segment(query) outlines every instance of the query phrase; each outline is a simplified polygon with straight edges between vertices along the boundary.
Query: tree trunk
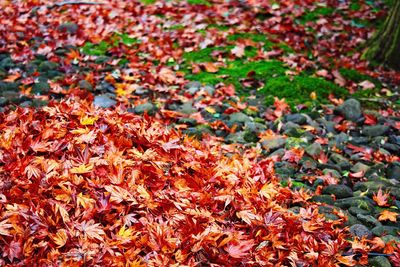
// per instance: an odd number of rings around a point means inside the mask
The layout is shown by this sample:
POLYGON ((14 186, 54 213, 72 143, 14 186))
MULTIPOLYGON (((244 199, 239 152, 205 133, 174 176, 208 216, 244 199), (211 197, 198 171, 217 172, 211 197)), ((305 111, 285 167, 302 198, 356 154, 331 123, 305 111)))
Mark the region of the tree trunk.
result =
POLYGON ((396 0, 394 5, 391 9, 390 13, 383 26, 375 35, 369 43, 368 48, 364 57, 372 62, 382 64, 385 66, 395 69, 400 70, 400 0, 396 0))

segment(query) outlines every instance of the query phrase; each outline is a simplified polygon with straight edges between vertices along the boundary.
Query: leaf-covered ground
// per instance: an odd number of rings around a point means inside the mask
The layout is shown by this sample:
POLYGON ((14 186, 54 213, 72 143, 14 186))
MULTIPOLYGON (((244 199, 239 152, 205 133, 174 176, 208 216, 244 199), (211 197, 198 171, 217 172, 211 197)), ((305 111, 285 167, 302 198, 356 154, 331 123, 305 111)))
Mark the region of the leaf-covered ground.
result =
POLYGON ((213 1, 209 0, 69 2, 29 1, 0 1, 0 266, 356 266, 400 266, 400 162, 400 115, 398 111, 400 73, 369 64, 362 59, 365 42, 383 20, 390 2, 354 0, 330 1, 213 1))

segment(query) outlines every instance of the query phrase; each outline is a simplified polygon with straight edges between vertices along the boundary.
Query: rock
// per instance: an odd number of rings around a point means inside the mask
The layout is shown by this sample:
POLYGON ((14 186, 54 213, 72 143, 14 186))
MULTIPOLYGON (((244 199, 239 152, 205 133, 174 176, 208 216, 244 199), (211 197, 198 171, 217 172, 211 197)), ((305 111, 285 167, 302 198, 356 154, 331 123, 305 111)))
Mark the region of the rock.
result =
POLYGON ((229 122, 232 124, 240 125, 244 125, 247 122, 249 122, 253 120, 247 115, 241 112, 238 112, 230 114, 229 118, 229 122))
POLYGON ((214 95, 215 91, 215 88, 214 87, 210 85, 205 85, 207 86, 203 86, 205 87, 203 88, 205 92, 209 93, 207 94, 211 96, 214 95))
POLYGON ((329 185, 323 189, 323 194, 331 195, 335 195, 337 197, 335 198, 341 199, 351 197, 353 197, 353 193, 350 187, 349 187, 345 185, 338 185, 333 184, 329 185))
POLYGON ((192 95, 193 95, 200 90, 202 85, 201 84, 201 83, 197 81, 193 81, 188 83, 183 87, 187 90, 187 92, 192 95))
POLYGON ((369 191, 372 193, 377 191, 382 188, 386 188, 392 185, 390 182, 382 180, 375 180, 377 181, 358 182, 353 186, 353 190, 358 191, 362 191, 364 192, 368 190, 369 191))
POLYGON ((284 147, 286 142, 286 139, 282 137, 272 137, 262 141, 261 144, 264 149, 268 151, 273 151, 280 148, 284 147))
POLYGON ((378 256, 371 258, 368 262, 370 267, 390 267, 392 266, 390 262, 386 257, 382 256, 378 256))
POLYGON ((239 132, 229 134, 226 138, 225 141, 229 143, 236 143, 243 144, 247 143, 245 136, 247 134, 243 131, 239 131, 239 132))
POLYGON ((185 131, 184 130, 185 134, 196 137, 196 138, 201 139, 204 133, 205 134, 212 134, 212 131, 211 131, 209 126, 207 125, 198 125, 195 127, 190 127, 186 130, 185 131))
POLYGON ((371 238, 372 236, 372 232, 365 226, 361 224, 354 224, 354 225, 350 227, 349 232, 355 237, 361 238, 364 237, 371 238))
POLYGON ((58 63, 50 61, 45 61, 41 62, 38 68, 39 71, 42 72, 48 72, 48 71, 57 69, 59 65, 58 64, 58 63))
POLYGON ((340 179, 341 177, 341 175, 337 170, 333 169, 323 169, 322 171, 324 175, 329 175, 336 178, 340 179))
POLYGON ((393 162, 391 163, 390 163, 387 169, 387 178, 390 179, 395 179, 400 181, 400 163, 398 162, 393 162))
POLYGON ((341 105, 335 108, 334 112, 338 114, 342 115, 347 119, 345 120, 350 120, 355 122, 362 117, 362 114, 360 102, 354 99, 348 99, 341 105))
POLYGON ((334 146, 335 146, 340 149, 343 150, 349 140, 350 139, 348 135, 342 132, 341 134, 335 135, 334 140, 334 146))
POLYGON ((191 126, 193 126, 197 125, 197 121, 195 119, 191 118, 180 118, 178 121, 179 124, 185 124, 191 126))
POLYGON ((4 82, 0 81, 0 92, 5 91, 19 91, 19 89, 20 83, 10 82, 4 82))
POLYGON ((372 228, 377 226, 381 226, 382 225, 377 219, 370 215, 357 214, 357 219, 365 225, 372 228))
POLYGON ((318 203, 325 203, 329 205, 333 205, 334 204, 334 200, 333 200, 332 196, 328 195, 314 195, 311 199, 311 201, 318 203))
POLYGON ((381 238, 385 243, 386 244, 390 242, 400 243, 400 237, 391 235, 384 235, 386 236, 382 236, 381 238))
POLYGON ((369 137, 375 137, 385 135, 389 130, 390 129, 389 126, 383 125, 374 125, 372 126, 364 126, 362 130, 362 134, 369 137))
POLYGON ((104 95, 101 95, 95 96, 94 103, 95 106, 103 108, 108 108, 114 106, 117 102, 106 95, 102 94, 104 95))
POLYGON ((265 131, 267 128, 264 124, 256 122, 255 122, 250 121, 245 123, 245 129, 252 132, 256 133, 265 131))
POLYGON ((364 164, 360 162, 356 163, 351 169, 351 171, 354 173, 361 172, 361 171, 365 173, 371 168, 369 166, 364 164))
POLYGON ((322 148, 321 144, 317 143, 314 143, 305 148, 305 152, 309 155, 313 157, 317 157, 318 156, 323 152, 323 148, 322 148))
POLYGON ((302 125, 306 123, 307 119, 303 114, 297 113, 295 114, 290 114, 285 116, 285 118, 287 122, 291 122, 295 123, 299 125, 302 125))
POLYGON ((193 107, 193 101, 190 101, 186 102, 179 107, 178 110, 181 113, 189 115, 190 114, 197 112, 198 111, 194 108, 193 107))
POLYGON ((359 214, 366 215, 370 215, 371 213, 372 212, 356 207, 351 207, 350 206, 349 211, 352 215, 357 216, 359 214))
POLYGON ((58 26, 58 30, 62 32, 66 32, 70 34, 76 34, 78 30, 78 25, 75 23, 64 23, 58 26))
POLYGON ((399 232, 400 234, 400 228, 392 226, 386 226, 380 225, 375 227, 371 230, 374 235, 378 236, 387 235, 387 234, 390 235, 396 236, 399 232))
POLYGON ((336 153, 332 153, 329 159, 333 162, 339 165, 341 169, 347 170, 350 169, 351 165, 347 159, 341 155, 336 153))
POLYGON ((0 68, 6 70, 8 70, 14 67, 15 65, 15 64, 11 58, 10 57, 7 57, 3 58, 0 62, 0 68))
POLYGON ((156 114, 157 108, 153 103, 149 102, 146 103, 138 105, 134 108, 134 112, 137 114, 142 114, 146 113, 150 115, 156 114))
POLYGON ((80 80, 78 83, 78 87, 85 90, 91 91, 93 90, 93 86, 86 80, 80 80))
POLYGON ((150 93, 149 90, 141 86, 140 86, 136 88, 134 92, 134 94, 141 96, 148 95, 150 93))
POLYGON ((2 107, 6 105, 8 101, 5 97, 0 97, 0 107, 2 107))
POLYGON ((373 211, 374 209, 374 205, 375 203, 369 198, 364 196, 362 197, 352 197, 341 199, 336 200, 334 204, 334 205, 339 207, 343 209, 348 209, 351 207, 356 207, 364 209, 369 211, 373 211))

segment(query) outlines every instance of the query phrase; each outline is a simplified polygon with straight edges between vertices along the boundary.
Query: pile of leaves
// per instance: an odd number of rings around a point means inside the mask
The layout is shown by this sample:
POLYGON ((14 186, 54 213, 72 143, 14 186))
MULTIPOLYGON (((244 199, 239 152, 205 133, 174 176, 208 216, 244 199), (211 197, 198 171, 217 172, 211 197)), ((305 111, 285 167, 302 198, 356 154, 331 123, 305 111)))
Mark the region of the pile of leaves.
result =
POLYGON ((114 110, 97 109, 85 102, 69 100, 51 104, 39 110, 18 108, 12 112, 0 114, 0 229, 1 265, 23 266, 64 264, 68 266, 94 265, 113 266, 150 266, 214 264, 277 266, 284 265, 317 265, 336 266, 343 264, 351 266, 358 260, 366 263, 369 250, 377 250, 400 255, 394 244, 384 244, 381 239, 348 241, 347 231, 340 226, 346 216, 337 221, 326 220, 318 211, 317 206, 308 202, 310 195, 301 190, 295 191, 281 187, 274 175, 273 159, 261 159, 256 147, 243 151, 234 145, 224 145, 216 138, 209 137, 201 142, 169 129, 155 118, 138 116, 127 112, 121 107, 114 110), (288 209, 294 207, 299 209, 298 215, 288 209))

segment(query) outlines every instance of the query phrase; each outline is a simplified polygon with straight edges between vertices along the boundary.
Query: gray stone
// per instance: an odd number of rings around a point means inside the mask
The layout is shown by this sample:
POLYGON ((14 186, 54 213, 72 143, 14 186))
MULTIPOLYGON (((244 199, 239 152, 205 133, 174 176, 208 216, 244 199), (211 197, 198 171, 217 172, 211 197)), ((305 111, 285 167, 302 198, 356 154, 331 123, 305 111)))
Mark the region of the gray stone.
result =
POLYGON ((313 157, 317 157, 318 156, 322 153, 323 149, 320 143, 314 143, 305 148, 305 152, 309 155, 313 157))
POLYGON ((339 165, 341 169, 350 169, 351 165, 349 162, 350 161, 341 155, 336 153, 332 153, 329 159, 336 164, 338 164, 339 165))
POLYGON ((318 203, 325 203, 329 205, 333 205, 334 204, 334 200, 333 200, 332 196, 328 195, 314 195, 311 199, 311 201, 318 203))
POLYGON ((243 125, 247 122, 249 122, 253 120, 247 115, 241 112, 238 112, 230 114, 229 118, 229 122, 232 124, 236 124, 243 125))
POLYGON ((362 171, 365 173, 371 168, 369 166, 364 164, 360 162, 359 162, 355 164, 351 169, 352 172, 356 173, 362 171))
POLYGON ((385 135, 389 130, 390 129, 389 126, 383 125, 374 125, 372 126, 364 126, 362 130, 362 134, 369 137, 375 137, 385 135))
POLYGON ((203 87, 204 91, 206 91, 208 94, 209 95, 211 96, 214 95, 215 91, 215 88, 214 87, 210 85, 207 85, 203 87))
POLYGON ((108 108, 114 106, 117 102, 106 95, 97 95, 99 96, 95 96, 94 103, 95 106, 103 108, 108 108))
POLYGON ((250 121, 245 123, 245 129, 249 131, 258 133, 259 132, 265 131, 267 128, 264 124, 256 122, 255 122, 250 121))
POLYGON ((190 114, 197 112, 198 111, 194 108, 193 107, 193 103, 192 101, 188 101, 188 102, 183 103, 178 109, 179 112, 185 114, 189 115, 190 114))
POLYGON ((285 116, 286 121, 295 123, 301 125, 305 124, 307 120, 307 119, 303 114, 297 113, 295 114, 290 114, 285 116))
POLYGON ((323 169, 322 171, 324 175, 331 175, 331 176, 339 179, 341 178, 341 174, 336 170, 332 169, 323 169))
POLYGON ((201 88, 202 84, 200 82, 196 81, 192 81, 184 85, 184 88, 187 89, 193 88, 197 88, 198 91, 201 88))
POLYGON ((381 226, 382 225, 377 219, 370 215, 357 214, 357 219, 365 225, 372 228, 377 226, 381 226))
POLYGON ((146 95, 149 94, 149 90, 143 87, 140 86, 136 88, 134 92, 134 94, 142 96, 142 95, 146 95))
POLYGON ((4 97, 0 97, 0 107, 5 106, 7 104, 8 100, 4 97))
POLYGON ((286 143, 286 139, 282 137, 272 137, 274 138, 270 138, 267 140, 262 141, 261 144, 264 149, 268 151, 271 151, 284 147, 285 143, 286 143))
POLYGON ((369 260, 369 266, 374 267, 390 267, 392 266, 390 262, 386 257, 382 256, 377 256, 370 259, 369 260))
POLYGON ((371 238, 372 236, 372 232, 365 226, 361 224, 354 224, 354 225, 350 227, 349 231, 354 237, 358 237, 360 238, 364 237, 371 238))
POLYGON ((229 134, 226 138, 225 141, 229 143, 235 143, 244 144, 248 142, 245 139, 245 134, 247 134, 243 131, 238 132, 229 134))
POLYGON ((354 99, 348 99, 341 105, 337 107, 336 107, 334 111, 339 114, 344 116, 347 120, 356 121, 362 116, 362 114, 360 102, 354 99))
POLYGON ((391 235, 384 235, 386 236, 382 236, 381 238, 385 243, 386 244, 390 242, 400 243, 400 237, 391 235))
POLYGON ((85 90, 91 91, 93 90, 93 86, 86 80, 80 80, 78 83, 78 87, 85 90))
POLYGON ((390 163, 387 169, 387 176, 389 179, 393 179, 400 180, 400 163, 398 162, 393 162, 391 163, 390 163))
POLYGON ((134 111, 137 114, 142 114, 146 113, 150 115, 154 115, 157 110, 157 107, 152 103, 150 102, 149 102, 135 106, 134 111))
POLYGON ((323 189, 323 194, 331 195, 335 195, 337 199, 341 199, 351 197, 353 197, 353 193, 350 187, 349 187, 345 185, 338 185, 332 184, 330 185, 329 185, 323 189))
POLYGON ((349 211, 352 215, 357 216, 359 214, 366 215, 370 215, 371 213, 370 211, 366 210, 356 207, 351 207, 350 206, 349 211))
POLYGON ((58 64, 58 63, 50 61, 45 61, 41 62, 38 68, 39 71, 42 72, 48 72, 48 71, 57 69, 59 65, 58 64))
POLYGON ((400 232, 400 228, 392 226, 386 226, 380 225, 382 226, 377 226, 372 229, 372 233, 377 236, 388 235, 386 234, 395 236, 398 235, 400 232))
POLYGON ((337 199, 334 204, 334 205, 339 207, 343 209, 347 209, 351 207, 356 207, 364 209, 369 211, 373 211, 374 209, 374 204, 373 200, 367 197, 363 196, 364 197, 352 197, 341 199, 337 199))
POLYGON ((78 30, 78 25, 75 23, 64 23, 58 26, 58 30, 62 32, 66 32, 70 34, 76 34, 78 30))

